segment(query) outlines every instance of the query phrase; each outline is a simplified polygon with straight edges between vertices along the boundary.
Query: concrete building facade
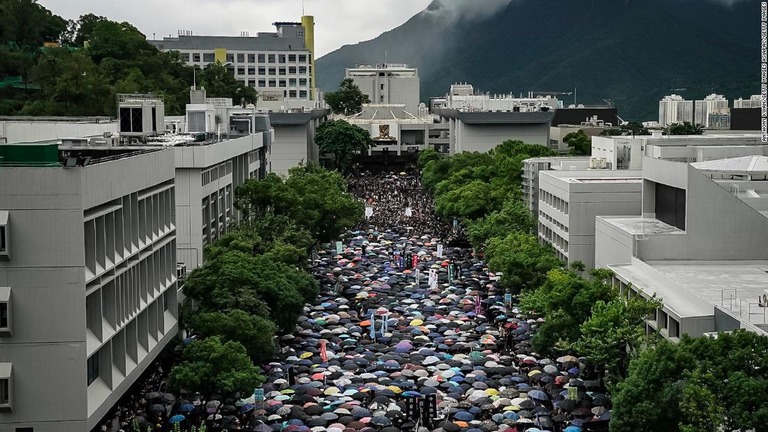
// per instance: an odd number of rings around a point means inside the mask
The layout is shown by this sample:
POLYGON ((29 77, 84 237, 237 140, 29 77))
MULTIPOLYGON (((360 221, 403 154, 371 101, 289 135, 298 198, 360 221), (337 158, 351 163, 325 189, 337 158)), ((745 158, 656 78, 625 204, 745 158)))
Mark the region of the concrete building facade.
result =
POLYGON ((706 128, 729 129, 730 124, 729 120, 726 125, 722 116, 730 114, 728 101, 723 95, 710 94, 702 100, 696 100, 694 103, 694 124, 701 125, 706 128))
POLYGON ((312 111, 302 112, 270 112, 269 116, 271 125, 274 130, 274 140, 272 144, 270 158, 270 172, 288 176, 289 169, 309 162, 319 163, 319 150, 314 140, 317 127, 328 119, 329 111, 324 109, 317 109, 312 111))
POLYGON ((4 243, 0 251, 0 308, 6 312, 0 335, 0 388, 9 390, 0 406, 0 430, 47 432, 78 432, 92 430, 177 333, 177 306, 174 150, 92 152, 88 160, 74 157, 52 145, 0 146, 0 220, 4 243))
POLYGON ((116 135, 119 129, 119 123, 112 117, 45 117, 23 116, 0 116, 0 144, 9 143, 46 141, 74 138, 99 140, 107 136, 116 135))
POLYGON ((367 95, 371 104, 388 105, 404 105, 404 111, 417 116, 420 103, 420 81, 417 68, 411 68, 404 64, 378 64, 376 65, 359 65, 355 68, 347 68, 345 77, 353 80, 363 94, 367 95))
POLYGON ((759 304, 768 282, 768 222, 764 183, 768 168, 763 156, 751 161, 750 178, 744 179, 744 171, 723 167, 715 169, 711 166, 697 168, 696 164, 656 159, 645 157, 643 163, 643 196, 641 213, 635 216, 596 217, 595 266, 615 271, 614 284, 628 294, 655 295, 663 301, 663 307, 648 324, 650 329, 657 330, 665 337, 676 341, 683 333, 695 336, 740 328, 761 332, 766 328, 768 313, 759 304))
POLYGON ((580 261, 589 269, 594 268, 594 257, 595 217, 599 215, 629 215, 639 213, 641 205, 641 173, 636 171, 598 170, 578 171, 539 171, 538 234, 540 241, 552 245, 558 257, 569 264, 580 261))

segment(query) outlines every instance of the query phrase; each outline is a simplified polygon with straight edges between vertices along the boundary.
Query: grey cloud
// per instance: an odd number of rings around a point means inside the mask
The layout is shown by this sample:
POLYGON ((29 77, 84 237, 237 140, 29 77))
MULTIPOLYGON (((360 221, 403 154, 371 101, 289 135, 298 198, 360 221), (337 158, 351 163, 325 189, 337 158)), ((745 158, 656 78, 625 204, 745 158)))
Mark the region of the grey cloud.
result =
POLYGON ((459 18, 468 19, 484 18, 492 15, 504 8, 515 0, 434 0, 424 13, 435 18, 451 21, 455 20, 459 18))

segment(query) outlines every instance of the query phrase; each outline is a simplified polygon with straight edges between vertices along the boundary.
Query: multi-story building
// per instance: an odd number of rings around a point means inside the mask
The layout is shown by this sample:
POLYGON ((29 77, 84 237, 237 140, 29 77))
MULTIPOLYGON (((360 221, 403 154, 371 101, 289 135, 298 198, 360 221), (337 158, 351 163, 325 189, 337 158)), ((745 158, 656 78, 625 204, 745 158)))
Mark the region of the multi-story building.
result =
POLYGON ((527 159, 523 161, 523 171, 522 180, 523 200, 534 218, 538 218, 539 192, 539 172, 544 171, 555 170, 583 171, 589 169, 589 156, 568 157, 562 156, 560 157, 544 157, 527 159))
POLYGON ((371 104, 386 105, 404 105, 403 109, 412 115, 418 115, 420 100, 420 84, 418 69, 409 67, 404 64, 379 64, 375 65, 360 65, 355 68, 346 68, 346 78, 352 79, 360 89, 362 93, 368 96, 371 104))
POLYGON ((178 36, 150 42, 161 50, 179 52, 185 62, 189 65, 203 68, 212 63, 219 62, 227 67, 236 78, 246 84, 257 89, 259 93, 258 107, 269 109, 288 109, 310 107, 319 107, 319 98, 316 92, 314 34, 314 16, 303 16, 301 22, 275 22, 276 32, 268 33, 259 33, 254 37, 244 34, 240 36, 204 36, 194 35, 189 32, 179 32, 178 36))
POLYGON ((91 149, 76 156, 54 144, 0 145, 0 337, 0 431, 79 432, 92 430, 177 333, 177 297, 174 156, 173 149, 91 149))
POLYGON ((664 97, 659 103, 659 124, 664 127, 674 124, 687 122, 692 123, 694 122, 694 101, 686 100, 681 96, 673 94, 664 97))
POLYGON ((761 95, 753 95, 748 99, 744 99, 740 98, 734 100, 733 108, 760 108, 762 103, 762 99, 761 95))
POLYGON ((729 114, 729 102, 723 95, 710 94, 702 100, 696 100, 694 103, 695 107, 694 114, 694 124, 709 128, 728 129, 730 124, 728 121, 728 127, 721 127, 723 123, 722 118, 715 117, 715 120, 720 120, 710 123, 710 114, 718 114, 720 115, 729 114))
POLYGON ((569 264, 581 261, 588 270, 594 268, 594 257, 595 217, 599 215, 620 215, 635 214, 640 211, 642 182, 640 172, 623 170, 603 170, 596 169, 584 171, 552 170, 539 172, 538 232, 540 240, 553 246, 558 257, 569 264))

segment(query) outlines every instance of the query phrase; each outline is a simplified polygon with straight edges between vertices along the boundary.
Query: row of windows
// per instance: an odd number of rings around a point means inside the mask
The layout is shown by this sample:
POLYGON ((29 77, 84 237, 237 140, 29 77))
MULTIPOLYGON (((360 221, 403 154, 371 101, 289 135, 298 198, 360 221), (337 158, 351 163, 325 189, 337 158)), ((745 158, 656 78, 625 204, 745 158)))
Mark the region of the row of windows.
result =
POLYGON ((539 212, 539 216, 540 220, 544 220, 548 221, 560 229, 567 233, 569 232, 569 231, 568 227, 558 221, 545 212, 540 210, 539 212))
POLYGON ((232 185, 228 185, 224 188, 220 189, 202 200, 202 235, 204 244, 210 244, 216 240, 227 231, 234 222, 232 210, 233 206, 233 202, 232 185))
MULTIPOLYGON (((281 64, 290 63, 307 63, 311 62, 311 54, 264 54, 226 53, 226 62, 230 63, 247 64, 253 64, 257 63, 264 64, 268 63, 273 64, 277 63, 281 64)), ((192 53, 182 54, 182 60, 185 55, 188 62, 203 63, 213 63, 216 61, 214 52, 204 52, 200 53, 192 53)))
POLYGON ((568 202, 546 191, 542 190, 540 192, 540 201, 545 203, 563 213, 568 215, 569 207, 568 202))
POLYGON ((272 76, 301 75, 306 75, 311 74, 311 67, 303 66, 297 66, 281 67, 277 68, 273 67, 268 68, 266 67, 250 67, 238 66, 236 70, 237 75, 257 75, 263 76, 268 75, 272 76))
POLYGON ((164 295, 164 299, 153 302, 133 320, 87 359, 87 385, 89 386, 99 379, 110 389, 116 388, 120 383, 147 355, 167 333, 175 323, 175 317, 177 312, 175 308, 167 308, 163 305, 174 305, 177 301, 175 289, 169 289, 164 295))
POLYGON ((114 267, 119 263, 174 229, 175 213, 175 190, 171 182, 141 192, 127 195, 102 206, 86 211, 85 215, 84 232, 87 277, 89 281, 114 267))
POLYGON ((539 222, 539 234, 541 238, 556 248, 566 254, 568 251, 569 242, 565 239, 559 235, 550 228, 539 222))
MULTIPOLYGON (((252 80, 248 80, 247 83, 249 86, 259 88, 265 88, 270 87, 274 88, 279 87, 296 87, 297 85, 301 87, 306 87, 310 81, 304 77, 299 79, 272 79, 268 80, 266 79, 252 80)), ((306 89, 302 91, 306 94, 306 89)), ((245 83, 247 81, 241 80, 245 83)))
POLYGON ((233 169, 233 165, 231 160, 226 162, 223 162, 211 168, 204 170, 201 174, 201 179, 202 187, 213 182, 228 175, 232 174, 233 169))
POLYGON ((159 295, 167 291, 173 291, 172 287, 176 276, 176 241, 170 241, 115 277, 86 297, 86 322, 87 328, 100 343, 128 322, 149 303, 159 295))

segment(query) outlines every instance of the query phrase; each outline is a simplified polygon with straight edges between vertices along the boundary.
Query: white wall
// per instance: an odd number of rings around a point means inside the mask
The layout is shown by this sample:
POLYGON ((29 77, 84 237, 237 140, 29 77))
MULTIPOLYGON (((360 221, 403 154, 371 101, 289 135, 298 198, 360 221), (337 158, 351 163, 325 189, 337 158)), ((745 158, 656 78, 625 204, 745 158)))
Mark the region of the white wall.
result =
POLYGON ((471 151, 486 152, 494 148, 506 140, 519 140, 529 144, 537 144, 547 146, 549 139, 549 124, 534 125, 526 124, 511 124, 505 125, 483 124, 467 124, 457 120, 456 123, 456 143, 455 152, 471 151))
POLYGON ((34 121, 0 120, 0 137, 5 137, 8 143, 23 142, 52 141, 64 138, 101 137, 106 131, 115 135, 118 131, 118 123, 115 121, 99 123, 91 122, 69 122, 47 121, 34 121))
POLYGON ((307 125, 280 125, 275 127, 275 140, 272 146, 271 158, 272 164, 272 171, 278 174, 287 176, 289 169, 297 166, 302 161, 305 163, 309 162, 310 156, 307 151, 308 143, 308 132, 307 125))

